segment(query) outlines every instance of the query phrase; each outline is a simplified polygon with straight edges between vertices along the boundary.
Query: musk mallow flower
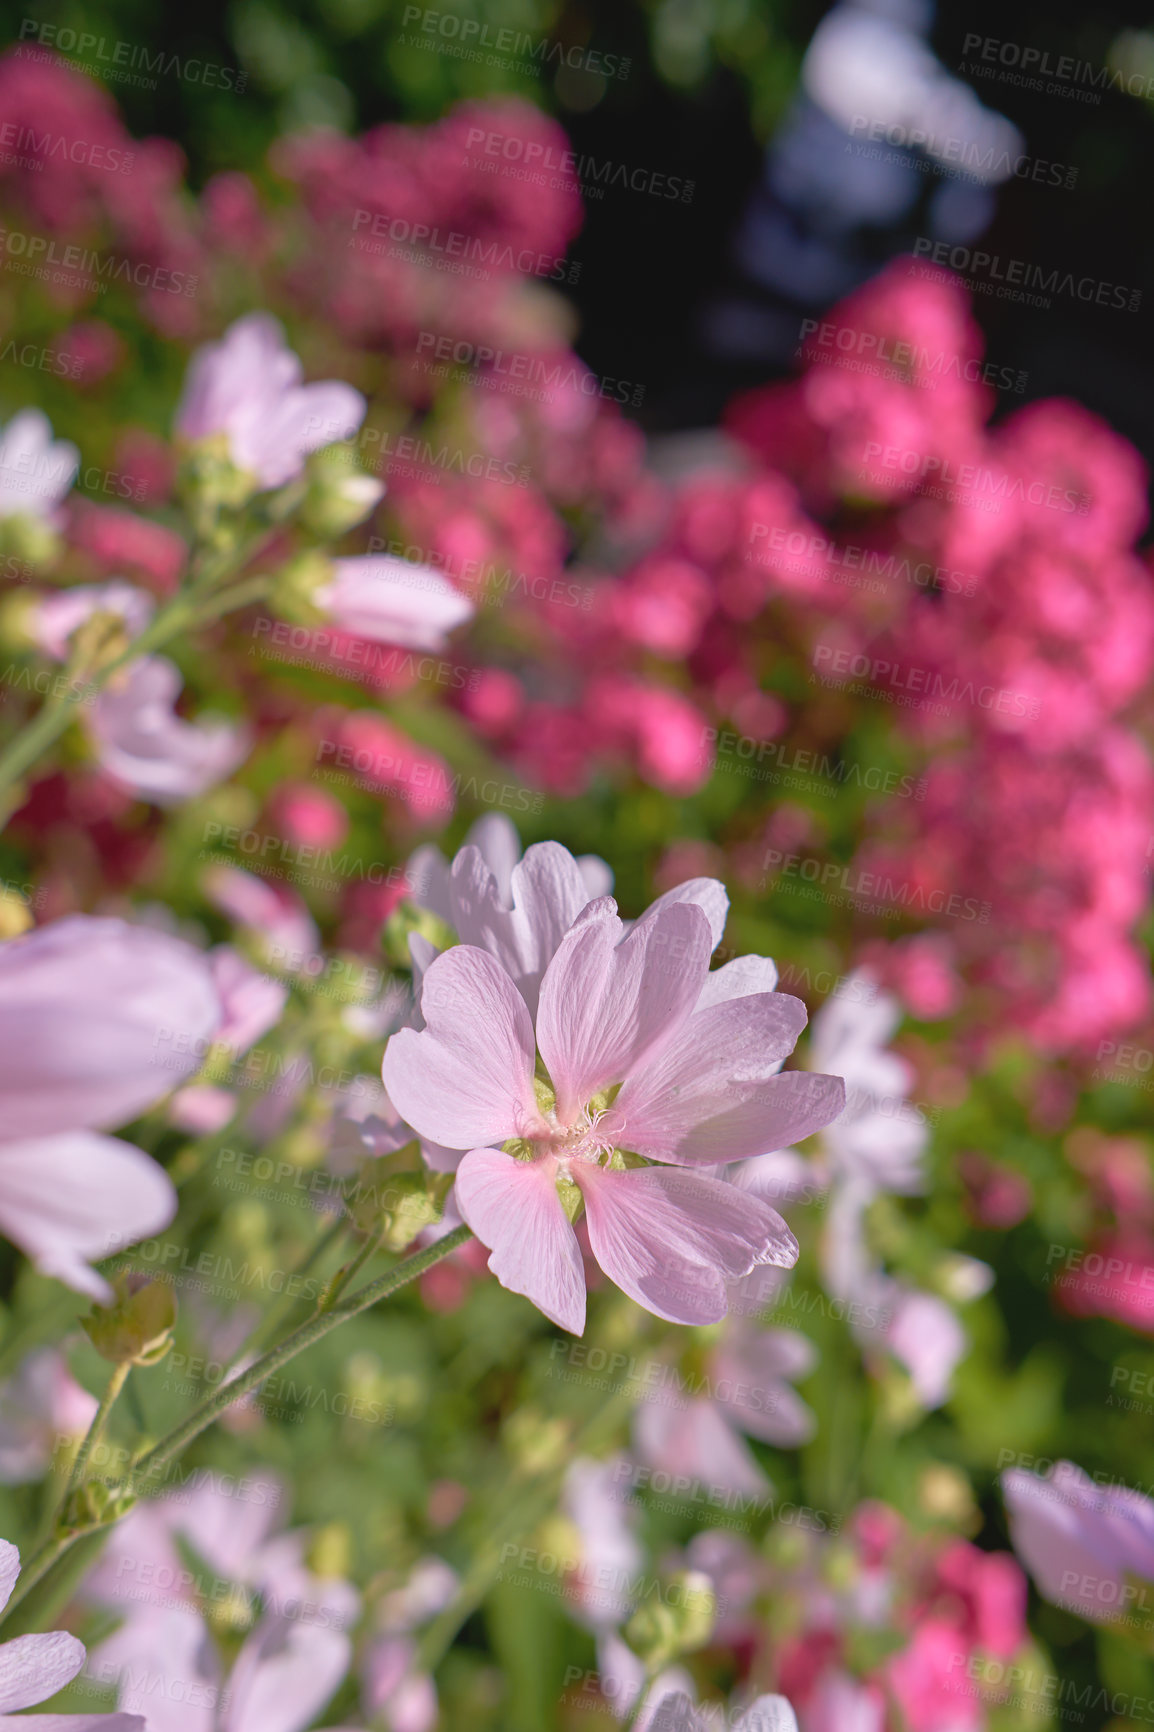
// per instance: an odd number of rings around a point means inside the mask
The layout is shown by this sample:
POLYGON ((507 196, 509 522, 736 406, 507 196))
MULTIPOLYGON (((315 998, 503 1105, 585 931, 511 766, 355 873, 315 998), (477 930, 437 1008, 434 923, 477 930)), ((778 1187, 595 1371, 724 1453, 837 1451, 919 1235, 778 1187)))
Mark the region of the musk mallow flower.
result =
POLYGON ((360 637, 435 653, 446 645, 448 633, 474 616, 475 605, 442 573, 389 556, 367 555, 331 560, 332 579, 313 592, 311 601, 341 628, 360 637))
POLYGON ((562 935, 543 974, 535 1020, 512 977, 495 957, 470 944, 459 944, 434 960, 425 973, 420 1006, 426 1028, 399 1030, 387 1043, 384 1082, 398 1113, 423 1137, 464 1151, 453 1194, 462 1217, 490 1251, 489 1268, 508 1289, 523 1294, 559 1326, 581 1334, 585 1317, 585 1268, 572 1220, 584 1209, 592 1254, 605 1273, 640 1305, 671 1322, 708 1323, 726 1315, 727 1285, 760 1264, 792 1265, 797 1242, 773 1208, 700 1169, 781 1147, 829 1123, 844 1104, 842 1080, 805 1073, 778 1074, 807 1019, 801 1002, 772 990, 777 973, 765 959, 746 957, 709 973, 716 935, 698 902, 662 899, 627 931, 609 896, 590 902, 562 935))
POLYGON ((1116 1619, 1137 1603, 1146 1589, 1135 1584, 1154 1582, 1154 1500, 1124 1486, 1098 1484, 1072 1462, 1059 1460, 1045 1479, 1022 1469, 1010 1469, 1001 1476, 1014 1549, 1026 1565, 1041 1595, 1055 1604, 1097 1623, 1116 1619))
MULTIPOLYGON (((64 1631, 23 1635, 0 1645, 0 1728, 28 1728, 28 1732, 145 1732, 145 1720, 135 1715, 122 1713, 67 1715, 53 1713, 24 1718, 19 1711, 43 1702, 60 1691, 81 1669, 87 1656, 84 1644, 64 1631)), ((7 1604, 20 1572, 20 1555, 16 1546, 0 1539, 0 1611, 7 1604)))
POLYGON ((24 1357, 15 1375, 0 1383, 0 1485, 30 1484, 44 1477, 57 1451, 74 1439, 77 1443, 87 1430, 97 1410, 98 1402, 72 1378, 64 1354, 54 1348, 41 1348, 24 1357))
POLYGON ((709 1710, 695 1706, 688 1696, 679 1693, 664 1696, 655 1715, 648 1723, 648 1732, 715 1732, 720 1724, 731 1726, 734 1732, 798 1732, 797 1721, 791 1706, 785 1697, 778 1695, 761 1695, 734 1718, 727 1712, 721 1721, 709 1710))
POLYGON ((133 1119, 200 1066, 198 1056, 220 1022, 220 1007, 208 961, 189 945, 162 932, 116 920, 73 915, 0 945, 0 1230, 44 1272, 97 1299, 108 1300, 110 1287, 88 1264, 166 1227, 176 1211, 176 1195, 165 1173, 141 1149, 98 1132, 133 1119))
POLYGON ((80 461, 78 449, 68 441, 54 441, 51 425, 41 410, 29 408, 17 413, 0 435, 0 519, 18 516, 36 517, 54 525, 61 517, 60 504, 72 486, 80 461))
POLYGON ((146 656, 133 663, 121 677, 101 692, 93 707, 89 724, 102 768, 114 780, 134 794, 157 805, 170 806, 199 795, 225 779, 246 758, 251 740, 247 729, 224 720, 188 722, 177 714, 174 705, 183 684, 178 668, 165 657, 146 656))
POLYGON ((336 380, 303 385, 301 361, 285 343, 282 327, 273 316, 257 311, 234 322, 219 341, 203 346, 192 358, 176 417, 176 431, 191 441, 224 435, 233 464, 256 477, 262 489, 279 487, 299 477, 307 454, 353 436, 365 418, 366 402, 359 390, 336 380))

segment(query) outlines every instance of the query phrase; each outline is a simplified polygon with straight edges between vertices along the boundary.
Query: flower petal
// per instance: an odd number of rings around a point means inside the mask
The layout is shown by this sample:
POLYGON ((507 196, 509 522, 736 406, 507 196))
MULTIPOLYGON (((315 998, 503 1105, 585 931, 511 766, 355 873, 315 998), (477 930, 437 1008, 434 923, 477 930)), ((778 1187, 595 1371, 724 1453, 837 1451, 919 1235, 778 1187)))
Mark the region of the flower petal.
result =
POLYGON ((700 1011, 712 1005, 743 997, 772 993, 776 990, 778 977, 776 965, 771 959, 753 955, 746 955, 735 959, 710 972, 706 977, 696 1009, 700 1011))
MULTIPOLYGON (((115 1712, 74 1715, 70 1714, 37 1715, 32 1722, 32 1732, 159 1732, 158 1728, 149 1728, 144 1718, 134 1714, 115 1712)), ((29 1727, 29 1721, 24 1717, 0 1715, 0 1729, 4 1732, 18 1732, 29 1727)))
POLYGON ((126 1123, 199 1068, 208 1042, 221 1020, 221 1008, 208 959, 183 940, 117 919, 72 915, 0 946, 0 1095, 4 1102, 2 1133, 5 1138, 37 1137, 80 1128, 107 1128, 126 1123))
POLYGON ((269 1616, 252 1632, 241 1651, 229 1681, 228 1708, 223 1719, 223 1732, 247 1732, 258 1727, 261 1732, 297 1732, 309 1725, 332 1696, 348 1670, 352 1649, 351 1638, 341 1630, 278 1616, 269 1616))
POLYGON ((724 886, 719 880, 705 877, 686 880, 656 899, 640 918, 639 924, 671 906, 689 904, 699 906, 705 914, 710 926, 712 938, 711 951, 719 944, 725 928, 729 906, 729 898, 724 886))
POLYGON ((550 1158, 525 1163, 494 1149, 475 1149, 466 1154, 458 1170, 454 1193, 461 1215, 491 1253, 488 1266, 503 1286, 526 1297, 556 1325, 580 1336, 585 1323, 585 1271, 576 1235, 561 1203, 555 1184, 555 1162, 550 1158))
POLYGON ((62 1631, 24 1635, 0 1645, 0 1711, 7 1712, 22 1709, 40 1703, 55 1694, 77 1674, 84 1662, 87 1650, 78 1639, 62 1631))
POLYGON ((403 1119, 430 1140, 451 1149, 466 1149, 521 1136, 540 1119, 533 1088, 535 1049, 531 1021, 523 1000, 499 963, 482 950, 459 944, 436 958, 424 975, 420 1008, 426 1023, 424 1030, 401 1029, 391 1037, 386 1049, 382 1072, 388 1094, 403 1119))
POLYGON ((742 1495, 761 1496, 772 1488, 748 1447, 740 1440, 711 1399, 692 1399, 679 1409, 656 1401, 641 1401, 635 1411, 634 1434, 638 1452, 652 1468, 676 1479, 697 1479, 710 1487, 719 1486, 742 1495))
POLYGON ((536 1013, 541 980, 567 932, 591 900, 581 870, 569 851, 554 841, 533 845, 510 871, 510 904, 502 895, 499 879, 479 846, 465 846, 454 859, 451 879, 452 921, 463 943, 476 945, 498 959, 517 984, 532 1014, 536 1013))
POLYGON ((178 1196, 166 1174, 145 1152, 120 1140, 84 1130, 57 1136, 0 1144, 0 1231, 21 1248, 41 1272, 101 1301, 110 1298, 111 1288, 88 1264, 163 1229, 175 1216, 178 1196))
POLYGON ((706 1323, 720 1320, 727 1312, 726 1281, 738 1279, 759 1263, 791 1267, 798 1255, 797 1243, 780 1217, 768 1206, 716 1178, 677 1169, 655 1167, 618 1171, 575 1162, 571 1170, 585 1197, 590 1245, 604 1273, 643 1307, 673 1323, 706 1323))
POLYGON ((0 1612, 7 1605, 20 1571, 20 1554, 18 1548, 5 1540, 0 1540, 0 1612))
POLYGON ((800 1072, 775 1075, 781 1061, 791 1052, 807 1018, 801 1001, 777 992, 732 998, 694 1013, 649 1067, 626 1083, 615 1103, 618 1144, 655 1160, 717 1164, 781 1149, 829 1123, 843 1109, 843 1080, 800 1072))
POLYGON ((708 923, 701 909, 693 904, 674 904, 638 922, 626 935, 610 898, 590 904, 563 939, 542 981, 537 1027, 538 1046, 557 1091, 557 1116, 563 1123, 604 1086, 625 1081, 673 1037, 690 1014, 709 966, 710 942, 708 923))

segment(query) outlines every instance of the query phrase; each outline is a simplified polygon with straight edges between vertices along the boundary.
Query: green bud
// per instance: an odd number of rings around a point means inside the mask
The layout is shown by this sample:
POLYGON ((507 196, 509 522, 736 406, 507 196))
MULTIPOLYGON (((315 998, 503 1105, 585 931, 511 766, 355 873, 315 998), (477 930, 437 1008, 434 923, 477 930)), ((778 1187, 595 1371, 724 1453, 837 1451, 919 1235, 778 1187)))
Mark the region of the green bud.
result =
POLYGON ((343 1579, 350 1575, 353 1561, 351 1532, 344 1522, 335 1521, 326 1524, 316 1530, 306 1552, 306 1565, 313 1574, 325 1579, 343 1579))
POLYGON ((94 1305, 92 1313, 80 1322, 100 1355, 116 1365, 152 1366, 160 1362, 170 1348, 176 1317, 176 1301, 171 1286, 141 1273, 122 1271, 112 1279, 115 1298, 111 1306, 94 1305))
POLYGON ((396 1252, 406 1249, 423 1229, 439 1221, 454 1176, 431 1172, 423 1162, 418 1143, 414 1140, 395 1152, 368 1161, 362 1166, 354 1192, 345 1200, 354 1226, 364 1234, 381 1235, 385 1248, 396 1252))
POLYGON ((321 539, 336 539, 369 516, 384 495, 385 484, 351 466, 343 449, 339 445, 314 454, 309 463, 308 485, 300 515, 304 527, 321 539))
POLYGON ((137 1501, 136 1497, 95 1478, 79 1487, 70 1494, 61 1512, 59 1526, 62 1532, 115 1523, 131 1510, 137 1501))
POLYGON ((238 509, 247 503, 259 489, 259 478, 237 466, 232 459, 227 435, 215 434, 186 446, 178 474, 178 490, 194 510, 203 514, 238 509))
POLYGON ((20 513, 0 520, 0 555, 16 557, 32 565, 46 565, 54 562, 63 548, 63 540, 50 523, 34 515, 20 513))
POLYGON ((717 1607, 716 1595, 710 1578, 701 1571, 681 1571, 673 1575, 662 1598, 645 1602, 632 1617, 624 1632, 626 1639, 651 1672, 659 1671, 679 1658, 706 1645, 712 1635, 717 1607))
POLYGON ((311 627, 323 624, 327 617, 316 597, 331 583, 334 574, 330 561, 319 552, 304 552, 289 560, 276 575, 269 596, 269 608, 281 618, 293 624, 311 627))

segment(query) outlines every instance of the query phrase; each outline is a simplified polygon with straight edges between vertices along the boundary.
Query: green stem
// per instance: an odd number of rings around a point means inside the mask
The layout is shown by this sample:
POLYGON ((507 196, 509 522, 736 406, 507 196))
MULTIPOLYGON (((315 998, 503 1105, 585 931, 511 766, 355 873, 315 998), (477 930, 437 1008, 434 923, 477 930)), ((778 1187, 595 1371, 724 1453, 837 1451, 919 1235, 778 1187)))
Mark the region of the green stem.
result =
POLYGON ((144 1481, 162 1469, 221 1414, 283 1366, 345 1321, 392 1295, 464 1244, 472 1236, 469 1228, 462 1226, 358 1291, 345 1304, 315 1316, 222 1388, 139 1460, 123 1489, 136 1496, 144 1481))
POLYGON ((57 1520, 72 1492, 81 1484, 91 1453, 103 1434, 113 1407, 123 1388, 131 1368, 129 1362, 114 1367, 106 1389, 89 1429, 80 1446, 73 1464, 57 1516, 57 1520))
POLYGON ((383 1235, 379 1232, 369 1234, 364 1244, 348 1264, 336 1272, 327 1290, 320 1300, 319 1308, 322 1313, 333 1310, 341 1293, 381 1247, 383 1235))
MULTIPOLYGON (((126 1513, 130 1499, 140 1495, 145 1481, 164 1468, 223 1412, 285 1364, 341 1324, 395 1293, 454 1251, 472 1236, 469 1228, 462 1226, 358 1291, 344 1305, 313 1318, 214 1395, 139 1460, 123 1484, 109 1489, 121 1507, 119 1513, 126 1513)), ((4 1614, 3 1623, 41 1579, 78 1540, 106 1524, 93 1524, 57 1535, 37 1551, 24 1568, 4 1614)))

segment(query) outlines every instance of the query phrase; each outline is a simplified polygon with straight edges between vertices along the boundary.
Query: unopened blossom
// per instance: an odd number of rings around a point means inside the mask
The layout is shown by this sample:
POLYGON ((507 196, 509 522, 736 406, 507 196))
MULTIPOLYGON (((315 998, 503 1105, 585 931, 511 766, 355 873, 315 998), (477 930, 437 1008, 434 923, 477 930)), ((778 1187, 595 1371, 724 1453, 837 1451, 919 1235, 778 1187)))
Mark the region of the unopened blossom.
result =
POLYGON ((0 520, 15 516, 32 516, 53 524, 61 518, 60 503, 71 488, 79 466, 80 453, 69 441, 54 441, 48 418, 39 409, 29 408, 18 412, 0 433, 0 520))
POLYGON ((1099 1486, 1075 1464, 1059 1460, 1045 1479, 1021 1469, 1009 1469, 1001 1476, 1014 1547, 1027 1566, 1040 1593, 1049 1600, 1092 1621, 1107 1622, 1123 1614, 1139 1592, 1127 1579, 1133 1577, 1144 1583, 1154 1582, 1154 1501, 1124 1486, 1099 1486))
MULTIPOLYGON (((86 1661, 86 1646, 64 1630, 21 1636, 0 1645, 0 1726, 13 1729, 28 1727, 28 1732, 145 1732, 145 1720, 133 1714, 40 1714, 25 1718, 20 1711, 36 1705, 55 1695, 78 1674, 86 1661)), ((7 1605, 20 1574, 20 1551, 7 1541, 0 1539, 0 1611, 7 1605)))
POLYGON ((249 753, 248 729, 223 720, 190 723, 176 714, 175 703, 183 683, 177 666, 166 658, 145 656, 101 692, 91 711, 90 728, 102 769, 118 783, 140 797, 162 806, 177 804, 202 793, 227 778, 249 753))
POLYGON ((203 346, 192 358, 176 418, 176 431, 191 441, 224 434, 235 466, 254 475, 262 488, 280 487, 300 475, 306 454, 352 437, 364 420, 365 398, 351 386, 334 380, 304 385, 302 363, 285 342, 279 321, 258 311, 238 319, 218 342, 203 346))
POLYGON ((313 593, 312 599, 339 627, 360 637, 435 653, 445 647, 449 632, 474 616, 474 604, 447 578, 435 570, 386 555, 367 555, 332 560, 333 579, 313 593))
POLYGON ((43 1348, 26 1355, 16 1374, 0 1384, 0 1485, 28 1484, 44 1477, 57 1450, 70 1439, 78 1440, 87 1431, 99 1403, 73 1379, 63 1354, 54 1348, 43 1348))
POLYGON ((162 932, 116 920, 72 915, 0 946, 0 1229, 44 1272, 97 1299, 108 1299, 109 1285, 88 1265, 167 1226, 176 1211, 176 1195, 166 1175, 141 1149, 99 1132, 135 1118, 199 1066, 199 1051, 220 1023, 220 1006, 208 964, 191 946, 162 932))
POLYGON ((608 896, 589 904, 561 938, 541 980, 536 1024, 508 972, 487 952, 462 943, 434 960, 424 977, 421 1000, 425 1030, 402 1029, 388 1042, 383 1071, 386 1087, 400 1115, 422 1135, 464 1151, 454 1192, 461 1215, 491 1252, 489 1267, 505 1287, 524 1294, 558 1325, 580 1334, 585 1324, 585 1276, 572 1218, 583 1204, 593 1257, 616 1284, 646 1308, 670 1321, 703 1324, 726 1315, 726 1285, 760 1263, 788 1266, 797 1258, 796 1242, 777 1212, 714 1176, 696 1171, 804 1137, 836 1116, 844 1097, 840 1080, 799 1073, 778 1074, 806 1020, 801 1002, 763 987, 767 964, 749 956, 710 974, 709 957, 718 939, 702 907, 672 892, 627 931, 608 896), (549 1081, 533 1072, 538 1052, 549 1081))

